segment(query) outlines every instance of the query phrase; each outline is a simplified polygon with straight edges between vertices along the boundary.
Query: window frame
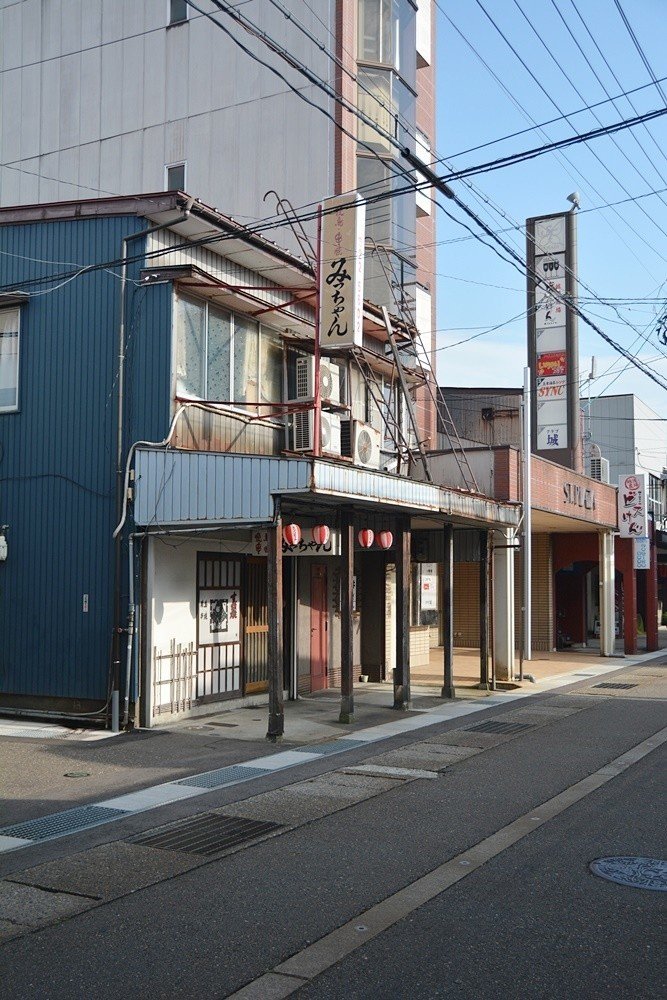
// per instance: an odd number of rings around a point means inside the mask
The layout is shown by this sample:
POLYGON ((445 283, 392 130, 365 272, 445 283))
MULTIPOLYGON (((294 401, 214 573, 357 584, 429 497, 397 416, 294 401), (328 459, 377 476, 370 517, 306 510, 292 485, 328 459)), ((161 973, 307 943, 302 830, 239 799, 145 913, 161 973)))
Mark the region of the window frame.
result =
POLYGON ((164 182, 166 191, 176 190, 181 191, 184 193, 187 191, 187 160, 184 160, 169 164, 165 164, 164 169, 164 182), (183 168, 183 185, 176 188, 170 185, 169 178, 169 171, 178 168, 183 168))
POLYGON ((183 24, 188 22, 190 15, 190 9, 187 0, 181 0, 184 4, 184 16, 178 18, 174 17, 174 10, 175 0, 168 0, 168 10, 167 27, 169 27, 183 24))
MULTIPOLYGON (((12 312, 16 314, 16 337, 17 341, 16 362, 15 389, 15 404, 7 406, 0 404, 0 414, 20 412, 20 380, 21 358, 21 309, 19 305, 4 306, 0 305, 0 314, 12 312)), ((0 331, 0 338, 4 335, 0 331)))
MULTIPOLYGON (((174 290, 172 333, 172 399, 189 399, 206 403, 224 410, 245 415, 263 416, 263 411, 270 408, 258 404, 268 402, 262 398, 263 373, 263 338, 273 341, 282 351, 283 343, 281 332, 276 328, 263 324, 248 314, 218 305, 205 297, 183 291, 176 286, 174 290), (208 389, 209 369, 209 312, 211 308, 230 317, 229 358, 229 400, 217 401, 192 393, 179 393, 177 368, 179 345, 178 300, 184 300, 203 308, 205 312, 203 355, 200 359, 202 380, 208 389), (237 319, 252 323, 257 327, 257 362, 251 381, 256 385, 256 399, 243 403, 235 399, 235 367, 236 331, 235 324, 237 319)), ((276 408, 283 403, 283 363, 282 355, 277 379, 279 398, 275 400, 276 408)), ((263 418, 282 426, 282 417, 278 415, 269 415, 263 418)))

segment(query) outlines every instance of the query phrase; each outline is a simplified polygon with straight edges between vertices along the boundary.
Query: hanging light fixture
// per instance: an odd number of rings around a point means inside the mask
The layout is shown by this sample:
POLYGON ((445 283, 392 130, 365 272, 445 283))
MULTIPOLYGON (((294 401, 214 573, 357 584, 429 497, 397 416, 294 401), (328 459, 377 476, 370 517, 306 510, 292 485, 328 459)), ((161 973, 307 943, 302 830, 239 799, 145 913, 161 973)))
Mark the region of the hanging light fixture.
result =
POLYGON ((369 549, 373 545, 374 537, 374 532, 370 529, 362 529, 358 534, 358 539, 359 545, 363 548, 369 549))
POLYGON ((385 530, 378 532, 377 540, 379 547, 384 550, 391 548, 393 541, 393 536, 392 532, 385 530))
POLYGON ((313 541, 319 545, 325 545, 330 541, 331 532, 329 526, 322 524, 313 527, 311 531, 313 541))
POLYGON ((302 534, 299 525, 292 523, 293 524, 288 524, 283 527, 283 541, 289 546, 298 545, 302 538, 302 534))

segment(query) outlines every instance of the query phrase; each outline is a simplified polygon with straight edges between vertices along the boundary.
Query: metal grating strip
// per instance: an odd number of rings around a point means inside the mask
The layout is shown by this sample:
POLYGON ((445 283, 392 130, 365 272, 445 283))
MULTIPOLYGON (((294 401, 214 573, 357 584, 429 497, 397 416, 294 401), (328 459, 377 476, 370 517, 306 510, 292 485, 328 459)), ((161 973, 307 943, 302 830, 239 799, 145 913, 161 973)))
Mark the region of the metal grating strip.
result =
POLYGON ((244 843, 254 840, 266 834, 284 828, 279 824, 273 822, 253 820, 219 814, 202 814, 200 815, 131 839, 131 843, 155 848, 211 857, 244 843))
POLYGON ((180 780, 174 784, 203 788, 215 788, 271 773, 268 769, 238 765, 233 765, 180 780))
POLYGON ((129 815, 126 810, 91 805, 79 807, 34 820, 28 821, 0 829, 0 835, 16 837, 39 841, 56 837, 98 825, 107 821, 129 815))
POLYGON ((496 734, 512 734, 528 730, 534 728, 534 725, 516 722, 505 722, 498 720, 490 720, 467 729, 467 731, 472 732, 496 734))
POLYGON ((620 690, 628 690, 634 688, 635 688, 639 685, 635 683, 622 683, 604 682, 592 686, 595 688, 611 689, 620 690))
POLYGON ((329 755, 364 746, 366 742, 350 739, 339 739, 332 742, 300 748, 295 748, 295 752, 313 754, 317 754, 321 756, 329 755))

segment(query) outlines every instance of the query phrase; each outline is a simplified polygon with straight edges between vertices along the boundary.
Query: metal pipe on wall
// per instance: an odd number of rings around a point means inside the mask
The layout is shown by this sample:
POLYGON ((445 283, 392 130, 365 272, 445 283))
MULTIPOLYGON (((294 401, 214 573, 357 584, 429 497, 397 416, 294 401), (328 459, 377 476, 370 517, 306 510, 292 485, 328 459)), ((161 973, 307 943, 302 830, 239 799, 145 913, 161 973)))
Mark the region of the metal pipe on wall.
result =
POLYGON ((523 427, 522 443, 523 463, 523 555, 522 563, 523 585, 523 653, 520 663, 520 680, 523 680, 523 661, 531 659, 532 636, 531 629, 532 605, 531 597, 532 561, 532 524, 531 457, 532 451, 531 428, 531 370, 527 366, 524 370, 523 427))

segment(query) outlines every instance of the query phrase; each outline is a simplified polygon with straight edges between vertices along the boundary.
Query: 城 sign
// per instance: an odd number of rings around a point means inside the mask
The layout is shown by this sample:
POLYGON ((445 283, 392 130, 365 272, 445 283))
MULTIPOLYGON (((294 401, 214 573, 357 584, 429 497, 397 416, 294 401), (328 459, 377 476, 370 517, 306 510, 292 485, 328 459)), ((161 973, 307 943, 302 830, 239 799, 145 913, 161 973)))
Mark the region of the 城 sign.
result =
POLYGON ((620 536, 624 538, 643 538, 648 536, 647 520, 648 521, 647 509, 646 474, 619 476, 618 503, 618 523, 620 536))
POLYGON ((325 352, 362 345, 365 215, 365 206, 359 196, 348 194, 322 202, 323 215, 320 248, 319 315, 319 347, 325 352))

